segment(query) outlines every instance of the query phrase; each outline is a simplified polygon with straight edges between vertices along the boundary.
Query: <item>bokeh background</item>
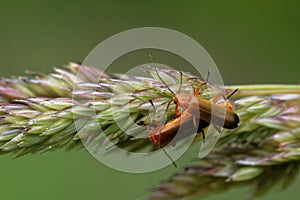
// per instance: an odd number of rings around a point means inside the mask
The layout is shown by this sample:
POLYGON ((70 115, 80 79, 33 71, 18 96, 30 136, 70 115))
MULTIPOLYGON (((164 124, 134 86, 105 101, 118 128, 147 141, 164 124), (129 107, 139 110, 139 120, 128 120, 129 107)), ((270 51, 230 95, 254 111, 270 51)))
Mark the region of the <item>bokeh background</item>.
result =
MULTIPOLYGON (((263 83, 299 83, 300 61, 300 5, 299 1, 250 1, 246 2, 210 1, 187 1, 179 3, 172 1, 68 1, 1 1, 0 2, 0 76, 21 75, 26 70, 50 72, 53 66, 61 66, 71 61, 82 61, 85 57, 98 43, 111 36, 125 30, 138 27, 152 26, 170 28, 186 34, 202 44, 217 64, 226 84, 263 83)), ((128 174, 119 172, 102 165, 84 150, 67 152, 57 151, 40 155, 30 155, 14 160, 11 155, 0 156, 0 198, 12 200, 27 199, 33 200, 42 199, 46 200, 51 199, 75 200, 118 199, 129 200, 144 196, 149 188, 178 170, 171 166, 159 171, 145 174, 128 174)), ((282 192, 275 190, 265 196, 257 199, 295 199, 299 194, 300 177, 289 189, 282 192)), ((222 193, 211 195, 206 199, 213 200, 225 197, 233 200, 242 198, 248 188, 238 188, 222 193)), ((196 154, 191 150, 177 163, 181 168, 196 154)))

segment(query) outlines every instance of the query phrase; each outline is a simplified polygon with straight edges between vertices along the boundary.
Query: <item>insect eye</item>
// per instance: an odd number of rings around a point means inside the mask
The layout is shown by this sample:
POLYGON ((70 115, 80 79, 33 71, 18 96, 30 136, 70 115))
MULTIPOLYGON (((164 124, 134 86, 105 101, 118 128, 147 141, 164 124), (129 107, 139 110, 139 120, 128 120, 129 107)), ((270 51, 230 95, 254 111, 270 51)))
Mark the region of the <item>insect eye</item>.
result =
POLYGON ((174 104, 177 104, 177 101, 174 101, 174 104))

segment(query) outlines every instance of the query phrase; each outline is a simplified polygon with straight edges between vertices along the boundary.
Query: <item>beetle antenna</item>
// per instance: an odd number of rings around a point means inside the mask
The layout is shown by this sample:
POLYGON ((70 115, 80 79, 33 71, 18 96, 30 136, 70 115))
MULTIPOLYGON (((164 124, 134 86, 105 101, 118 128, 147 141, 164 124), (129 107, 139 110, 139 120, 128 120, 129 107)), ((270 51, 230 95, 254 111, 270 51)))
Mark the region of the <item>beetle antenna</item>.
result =
MULTIPOLYGON (((171 101, 169 101, 166 107, 166 109, 163 116, 162 120, 164 120, 166 117, 168 109, 170 105, 171 101)), ((161 132, 162 124, 161 122, 160 129, 160 134, 161 132)))
POLYGON ((117 143, 112 145, 105 149, 105 152, 109 151, 114 148, 121 144, 128 142, 128 140, 124 140, 124 141, 117 142, 117 143))
POLYGON ((154 118, 156 113, 156 106, 155 108, 154 104, 152 100, 149 100, 149 101, 152 106, 154 110, 154 113, 152 118, 154 118))
POLYGON ((174 167, 177 168, 177 165, 170 155, 168 154, 164 147, 162 147, 162 149, 165 154, 171 161, 174 167))
POLYGON ((208 83, 208 80, 210 76, 211 72, 211 70, 208 70, 207 76, 205 82, 205 84, 208 83))
POLYGON ((177 96, 175 94, 164 81, 162 78, 159 74, 157 70, 157 68, 154 62, 151 54, 149 54, 150 61, 151 61, 155 68, 155 71, 158 77, 161 81, 171 93, 175 96, 177 96))
POLYGON ((238 88, 236 89, 230 94, 224 99, 227 100, 232 96, 238 91, 238 88))
POLYGON ((183 77, 183 74, 180 70, 180 84, 178 92, 180 94, 182 87, 182 83, 183 79, 182 81, 183 77))
MULTIPOLYGON (((117 142, 117 143, 112 145, 105 149, 106 152, 111 150, 113 148, 121 144, 128 142, 128 140, 124 140, 124 141, 117 142)), ((154 110, 153 119, 156 113, 156 109, 152 100, 149 100, 149 101, 152 106, 154 110)))

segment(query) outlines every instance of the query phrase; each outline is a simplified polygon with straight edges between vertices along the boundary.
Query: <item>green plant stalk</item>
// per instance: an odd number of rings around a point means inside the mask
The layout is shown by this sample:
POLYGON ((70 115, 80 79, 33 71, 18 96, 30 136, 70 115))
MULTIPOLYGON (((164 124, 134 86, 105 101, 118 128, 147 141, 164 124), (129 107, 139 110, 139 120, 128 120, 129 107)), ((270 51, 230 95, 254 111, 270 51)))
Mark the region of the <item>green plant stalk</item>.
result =
MULTIPOLYGON (((147 138, 141 139, 136 139, 132 136, 127 135, 119 128, 114 119, 128 119, 126 114, 129 110, 131 119, 138 124, 150 124, 149 114, 153 109, 148 100, 154 100, 156 105, 160 105, 171 99, 172 95, 157 77, 152 67, 144 69, 147 73, 151 74, 153 78, 124 76, 116 74, 109 76, 96 68, 82 66, 75 63, 71 63, 61 69, 56 67, 53 73, 45 74, 29 72, 23 77, 1 78, 0 83, 0 154, 13 153, 17 157, 30 153, 45 152, 61 148, 69 150, 83 147, 81 139, 89 139, 95 143, 106 137, 123 147, 131 151, 152 151, 157 148, 147 138), (103 129, 100 133, 98 124, 103 129), (112 114, 117 110, 116 116, 112 114)), ((239 91, 232 99, 241 122, 238 128, 228 131, 224 130, 216 148, 206 157, 195 164, 187 167, 184 171, 175 175, 167 181, 154 188, 153 194, 148 198, 157 199, 167 199, 186 198, 207 194, 236 185, 254 183, 253 195, 261 194, 274 184, 268 177, 276 173, 278 180, 282 179, 284 187, 291 182, 298 169, 300 158, 300 136, 300 108, 300 85, 244 85, 225 87, 229 92, 239 87, 239 91)), ((175 92, 178 88, 179 78, 178 72, 170 70, 160 70, 161 76, 175 92)), ((201 84, 202 80, 194 76, 184 73, 182 92, 189 92, 191 87, 201 84)), ((212 85, 213 91, 204 88, 202 98, 209 98, 210 93, 218 93, 219 87, 212 85)), ((174 107, 172 103, 167 113, 167 119, 172 119, 174 115, 174 107)), ((130 125, 126 124, 125 130, 130 130, 130 125)))

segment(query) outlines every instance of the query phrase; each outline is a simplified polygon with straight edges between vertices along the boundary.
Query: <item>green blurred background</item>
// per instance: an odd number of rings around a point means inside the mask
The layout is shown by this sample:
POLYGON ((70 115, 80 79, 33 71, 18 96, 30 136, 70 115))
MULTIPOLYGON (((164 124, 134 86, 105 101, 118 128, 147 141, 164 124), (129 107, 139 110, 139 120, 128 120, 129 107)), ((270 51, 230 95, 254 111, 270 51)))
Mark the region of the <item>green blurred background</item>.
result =
MULTIPOLYGON (((2 1, 0 3, 0 38, 1 76, 20 75, 26 70, 50 72, 53 66, 61 66, 70 61, 82 61, 89 52, 99 43, 112 35, 131 28, 150 26, 164 27, 176 30, 186 34, 202 44, 217 64, 226 84, 259 83, 299 83, 300 39, 300 3, 296 1, 248 1, 247 3, 222 1, 190 1, 183 3, 174 3, 174 1, 117 1, 73 1, 68 2, 54 1, 49 2, 35 1, 2 1)), ((12 200, 27 199, 61 199, 65 200, 98 199, 122 199, 127 200, 136 199, 146 194, 148 189, 177 170, 170 166, 162 170, 146 174, 128 174, 119 172, 104 166, 94 159, 84 150, 68 152, 59 151, 38 155, 30 155, 14 160, 11 155, 0 156, 0 171, 1 175, 0 184, 1 191, 0 198, 12 200)), ((300 178, 287 190, 280 193, 276 190, 265 196, 257 199, 295 199, 299 191, 297 186, 300 182, 300 178)), ((213 200, 223 197, 234 199, 242 199, 243 195, 247 188, 240 188, 210 196, 206 199, 213 200)), ((195 155, 192 149, 188 154, 181 159, 178 164, 181 168, 195 155)))

